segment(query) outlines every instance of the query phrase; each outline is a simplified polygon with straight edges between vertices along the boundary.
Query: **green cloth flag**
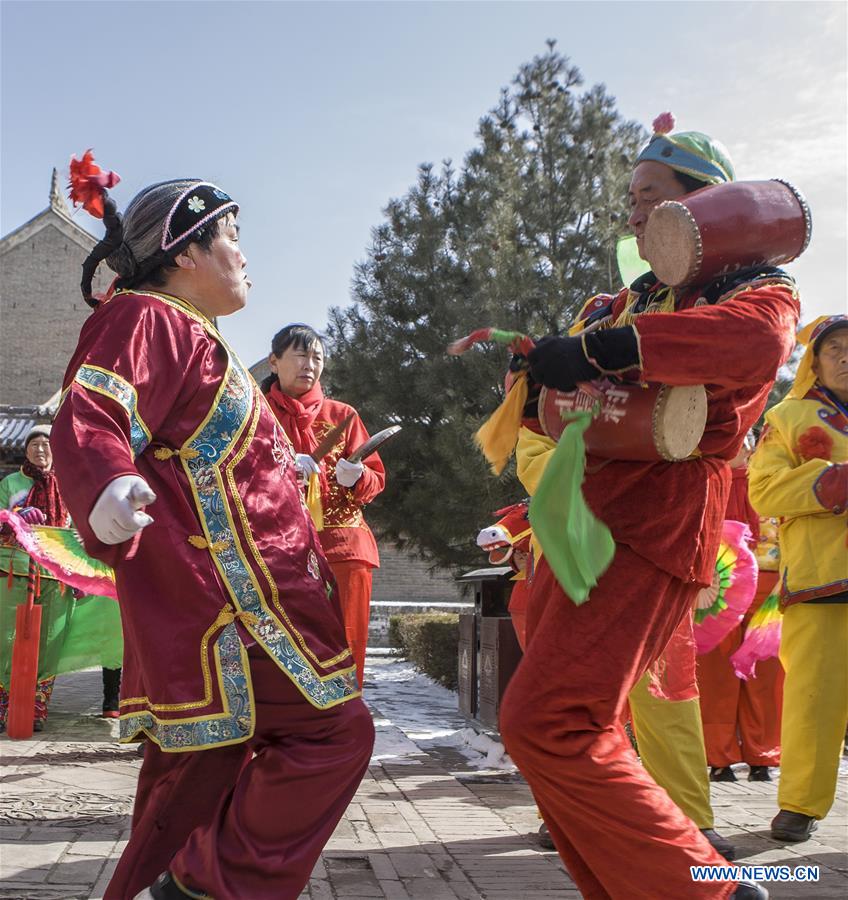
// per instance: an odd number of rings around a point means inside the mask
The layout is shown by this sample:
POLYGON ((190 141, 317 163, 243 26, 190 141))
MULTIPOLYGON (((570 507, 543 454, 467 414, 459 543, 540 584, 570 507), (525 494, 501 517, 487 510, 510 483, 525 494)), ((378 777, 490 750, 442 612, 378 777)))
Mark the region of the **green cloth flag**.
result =
POLYGON ((592 421, 593 413, 589 411, 574 412, 548 463, 529 508, 529 520, 547 561, 558 582, 568 597, 577 605, 582 604, 612 561, 616 549, 610 530, 589 510, 582 493, 586 459, 584 433, 592 421))

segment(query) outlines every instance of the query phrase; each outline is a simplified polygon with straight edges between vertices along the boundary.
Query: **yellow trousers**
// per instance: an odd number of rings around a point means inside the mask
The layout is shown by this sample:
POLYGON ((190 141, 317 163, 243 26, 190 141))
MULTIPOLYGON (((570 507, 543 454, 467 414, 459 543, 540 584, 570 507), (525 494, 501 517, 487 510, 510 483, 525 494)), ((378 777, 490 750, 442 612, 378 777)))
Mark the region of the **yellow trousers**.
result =
POLYGON ((848 719, 848 604, 799 603, 789 607, 783 615, 780 657, 785 673, 783 718, 781 732, 782 755, 778 799, 779 809, 802 813, 820 820, 828 813, 834 801, 838 770, 848 719))
POLYGON ((629 694, 632 723, 636 734, 640 757, 645 768, 657 784, 665 790, 676 805, 701 829, 712 828, 715 822, 710 802, 710 791, 699 699, 676 701, 663 700, 653 696, 648 689, 648 677, 646 673, 629 694))

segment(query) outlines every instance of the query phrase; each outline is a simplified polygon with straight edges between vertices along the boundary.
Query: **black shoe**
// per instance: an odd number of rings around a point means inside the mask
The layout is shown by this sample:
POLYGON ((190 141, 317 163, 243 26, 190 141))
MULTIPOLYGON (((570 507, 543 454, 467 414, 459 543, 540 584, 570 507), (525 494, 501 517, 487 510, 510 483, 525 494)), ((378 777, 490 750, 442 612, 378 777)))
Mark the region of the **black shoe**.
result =
POLYGON ((728 840, 719 834, 715 829, 710 828, 708 829, 700 829, 702 834, 705 836, 715 850, 728 861, 734 860, 736 856, 736 851, 734 845, 728 840))
POLYGON ((176 882, 170 872, 166 872, 159 876, 152 886, 136 896, 135 900, 171 900, 183 900, 187 898, 201 896, 205 897, 206 895, 199 892, 189 894, 183 891, 176 882))
POLYGON ((710 782, 736 782, 737 779, 731 767, 729 765, 724 767, 711 767, 709 777, 710 782))
POLYGON ((802 842, 808 840, 818 826, 815 817, 787 810, 781 810, 771 822, 771 836, 775 841, 792 842, 802 842))
POLYGON ((114 669, 102 668, 103 692, 103 717, 114 718, 118 716, 109 714, 119 712, 120 681, 121 679, 121 668, 114 669))
POLYGON ((769 782, 772 780, 769 772, 769 767, 765 765, 759 765, 750 767, 748 778, 748 782, 769 782))
POLYGON ((537 841, 542 848, 546 850, 556 850, 555 846, 548 829, 545 823, 543 821, 537 833, 537 841))
POLYGON ((735 892, 730 896, 730 900, 768 900, 769 894, 765 888, 754 882, 739 881, 735 892))
POLYGON ((44 732, 44 720, 38 719, 39 720, 34 720, 33 725, 33 732, 44 732))

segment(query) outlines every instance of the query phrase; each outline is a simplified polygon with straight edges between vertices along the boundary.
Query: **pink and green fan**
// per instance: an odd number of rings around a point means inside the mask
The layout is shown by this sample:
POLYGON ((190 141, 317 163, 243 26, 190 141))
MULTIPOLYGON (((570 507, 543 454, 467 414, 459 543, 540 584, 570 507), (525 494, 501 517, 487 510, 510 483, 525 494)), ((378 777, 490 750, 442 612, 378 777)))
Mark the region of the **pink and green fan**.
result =
POLYGON ((739 624, 750 606, 756 591, 758 570, 755 556, 747 545, 752 533, 745 523, 726 519, 723 524, 721 542, 711 585, 698 593, 694 614, 694 634, 698 654, 709 653, 739 624))
POLYGON ((778 656, 781 638, 782 616, 779 604, 779 595, 776 589, 766 599, 752 617, 747 627, 745 636, 740 646, 729 658, 737 677, 743 680, 756 677, 755 670, 757 662, 778 656))
POLYGON ((117 598, 114 572, 109 566, 91 557, 86 553, 78 532, 71 528, 62 528, 28 524, 16 513, 6 510, 0 510, 0 525, 9 525, 23 551, 61 582, 79 590, 86 595, 96 595, 117 598))

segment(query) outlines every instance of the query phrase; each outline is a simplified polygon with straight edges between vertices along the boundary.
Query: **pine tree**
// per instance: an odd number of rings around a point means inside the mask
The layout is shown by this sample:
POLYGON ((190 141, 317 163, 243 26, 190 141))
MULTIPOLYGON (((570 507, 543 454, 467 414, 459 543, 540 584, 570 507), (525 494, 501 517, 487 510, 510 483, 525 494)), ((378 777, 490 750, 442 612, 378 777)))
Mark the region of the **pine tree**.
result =
POLYGON ((588 295, 618 289, 614 242, 626 227, 625 193, 632 161, 644 134, 638 126, 622 120, 602 85, 579 94, 582 76, 549 40, 547 51, 520 69, 510 88, 502 90, 498 104, 479 121, 478 140, 458 173, 450 162, 421 166, 416 184, 402 198, 389 201, 383 222, 374 228, 366 259, 356 267, 352 284, 353 306, 331 310, 328 332, 332 350, 326 378, 331 393, 355 405, 372 431, 396 422, 404 429, 384 453, 389 474, 386 492, 373 504, 370 518, 380 535, 419 552, 436 565, 458 568, 483 562, 473 538, 497 508, 522 497, 522 490, 510 469, 496 480, 472 442, 473 433, 503 398, 503 380, 508 358, 503 348, 489 347, 456 359, 445 355, 446 344, 478 327, 492 325, 538 335, 563 331, 588 295))

